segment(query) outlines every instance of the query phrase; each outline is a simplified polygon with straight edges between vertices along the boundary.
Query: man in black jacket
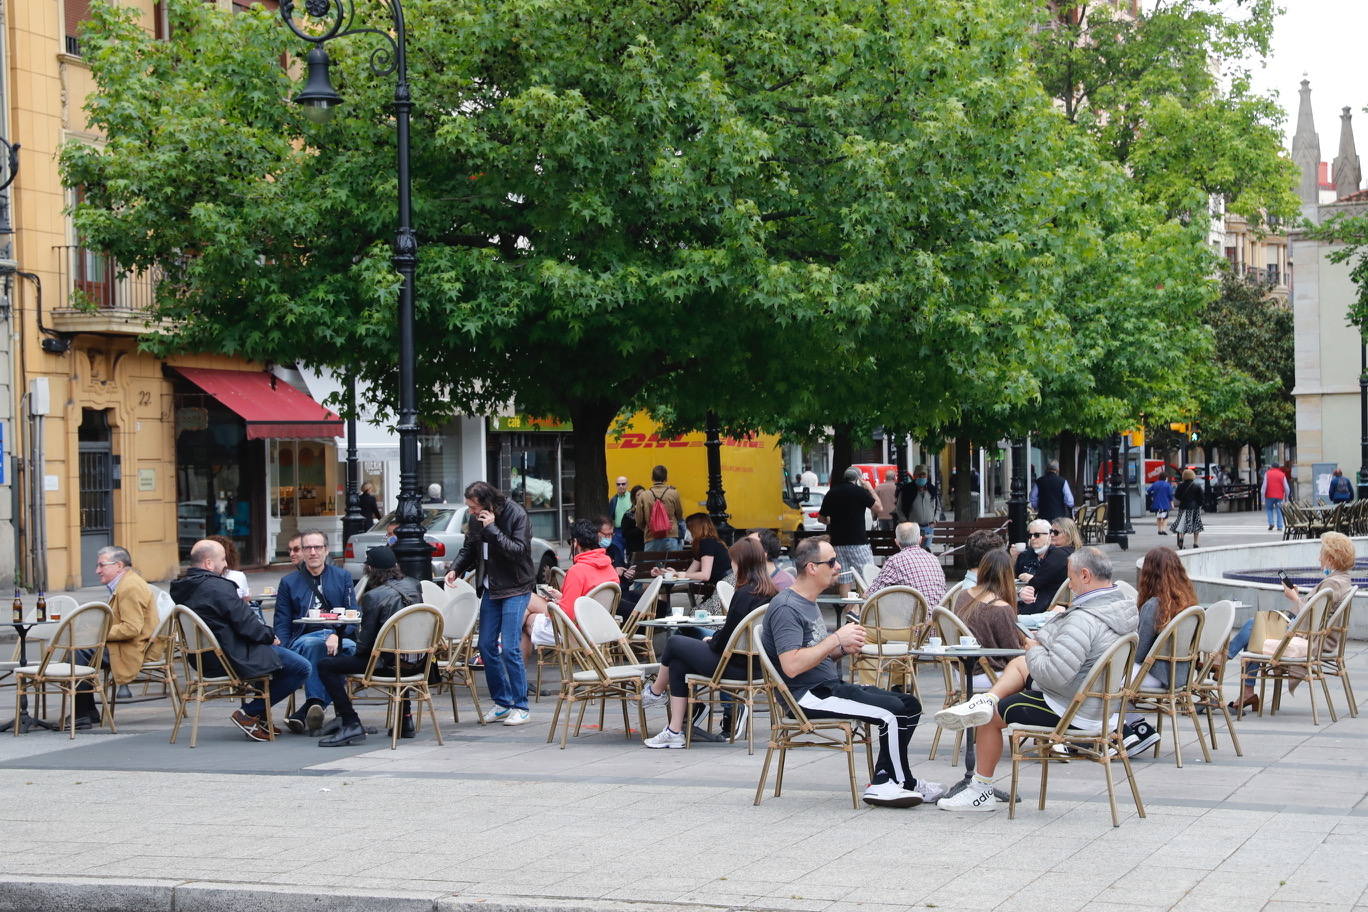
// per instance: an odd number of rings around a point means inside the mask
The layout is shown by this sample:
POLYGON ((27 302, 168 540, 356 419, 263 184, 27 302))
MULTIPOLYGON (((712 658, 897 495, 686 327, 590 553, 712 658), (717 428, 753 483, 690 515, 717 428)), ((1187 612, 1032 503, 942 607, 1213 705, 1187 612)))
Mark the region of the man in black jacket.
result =
POLYGON ((481 594, 478 646, 486 673, 486 682, 495 705, 485 714, 485 721, 514 725, 525 724, 529 718, 526 675, 521 648, 524 616, 535 584, 531 555, 530 520, 522 507, 508 499, 489 483, 477 480, 465 488, 464 496, 471 518, 461 550, 448 567, 446 578, 449 585, 473 567, 476 572, 476 588, 481 594))
MULTIPOLYGON (((319 741, 319 746, 331 747, 363 742, 367 736, 347 692, 345 676, 365 671, 381 628, 397 611, 422 601, 420 585, 416 580, 406 577, 398 567, 395 554, 389 546, 376 546, 367 551, 365 566, 368 582, 367 588, 361 599, 362 618, 354 654, 329 656, 318 660, 319 675, 333 702, 340 727, 336 733, 319 741)), ((401 737, 413 738, 415 729, 409 708, 409 701, 405 700, 401 708, 401 737)))
MULTIPOLYGON (((190 555, 191 565, 184 575, 171 583, 170 593, 177 604, 187 607, 202 619, 216 637, 223 652, 240 678, 249 679, 270 675, 268 691, 273 706, 298 689, 309 675, 310 665, 307 659, 280 646, 271 628, 262 622, 237 592, 236 584, 221 575, 227 565, 224 547, 216 541, 202 540, 193 545, 190 555)), ((265 707, 263 699, 257 698, 245 702, 230 718, 252 741, 267 741, 272 737, 262 718, 265 707)), ((216 658, 205 656, 204 674, 211 675, 223 673, 216 658)))
POLYGON ((1067 481, 1058 474, 1059 467, 1057 461, 1051 460, 1046 463, 1044 474, 1037 478, 1030 492, 1029 501, 1031 506, 1036 509, 1039 519, 1052 520, 1060 516, 1068 516, 1074 507, 1074 498, 1067 481))

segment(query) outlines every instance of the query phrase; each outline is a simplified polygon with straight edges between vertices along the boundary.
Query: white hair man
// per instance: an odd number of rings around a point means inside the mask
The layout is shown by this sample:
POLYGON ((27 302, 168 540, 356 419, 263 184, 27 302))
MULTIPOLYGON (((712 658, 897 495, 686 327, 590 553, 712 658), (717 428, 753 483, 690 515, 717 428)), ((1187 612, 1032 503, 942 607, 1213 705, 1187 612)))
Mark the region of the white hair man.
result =
POLYGON ((936 605, 944 595, 947 587, 944 571, 938 559, 920 546, 921 532, 918 523, 906 522, 898 525, 894 531, 894 538, 900 549, 897 554, 887 559, 880 571, 869 586, 868 593, 872 594, 888 586, 910 586, 922 594, 930 605, 936 605))

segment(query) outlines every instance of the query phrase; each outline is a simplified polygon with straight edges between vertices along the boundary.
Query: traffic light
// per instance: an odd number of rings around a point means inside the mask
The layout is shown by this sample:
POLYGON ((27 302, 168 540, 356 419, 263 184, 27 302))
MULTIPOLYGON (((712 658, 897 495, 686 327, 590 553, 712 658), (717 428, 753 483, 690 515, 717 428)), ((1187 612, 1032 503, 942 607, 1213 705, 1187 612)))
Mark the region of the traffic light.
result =
POLYGON ((1189 424, 1185 422, 1173 422, 1169 424, 1169 430, 1186 435, 1190 432, 1191 429, 1189 424))
POLYGON ((1195 421, 1191 423, 1191 429, 1189 435, 1189 441, 1195 443, 1200 441, 1200 430, 1198 422, 1195 421))

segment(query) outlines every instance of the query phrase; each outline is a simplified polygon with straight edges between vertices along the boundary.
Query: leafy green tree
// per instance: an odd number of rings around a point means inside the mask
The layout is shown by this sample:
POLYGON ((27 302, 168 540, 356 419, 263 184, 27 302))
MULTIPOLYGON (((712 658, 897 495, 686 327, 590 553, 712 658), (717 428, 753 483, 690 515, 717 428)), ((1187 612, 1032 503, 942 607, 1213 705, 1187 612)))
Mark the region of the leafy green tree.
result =
MULTIPOLYGON (((577 456, 576 502, 587 512, 605 503, 603 437, 615 415, 641 405, 677 426, 697 427, 711 407, 733 428, 800 429, 835 419, 929 429, 946 425, 974 400, 1008 411, 1042 401, 1041 374, 1083 370, 1082 362, 1040 367, 1051 355, 1105 357, 1078 319, 1099 319, 1108 301, 1147 307, 1155 279, 1183 284, 1171 268, 1091 276, 1125 265, 1118 252, 1166 232, 1148 216, 1122 229, 1117 214, 1147 211, 1127 194, 1123 176, 1065 127, 1026 59, 1030 11, 1014 0, 930 0, 914 10, 890 0, 841 0, 815 7, 772 0, 408 0, 416 225, 421 242, 417 294, 420 389, 441 391, 421 404, 426 415, 485 411, 514 399, 522 410, 574 420, 577 456), (1076 289, 1106 283, 1111 297, 1068 308, 1076 289)), ((303 49, 269 14, 222 15, 193 0, 171 0, 172 38, 154 42, 127 9, 98 6, 82 44, 99 87, 88 108, 106 143, 67 146, 61 161, 66 179, 87 189, 75 218, 84 237, 129 267, 163 269, 157 307, 173 328, 146 343, 155 350, 195 349, 358 369, 378 400, 394 401, 396 276, 389 263, 394 180, 389 78, 372 74, 364 36, 329 47, 344 105, 334 122, 315 126, 284 100, 293 88, 279 60, 303 49)))
POLYGON ((1060 104, 1066 116, 1095 139, 1108 158, 1126 167, 1145 198, 1162 206, 1173 217, 1201 219, 1209 197, 1224 198, 1229 209, 1258 224, 1268 216, 1291 218, 1297 213, 1295 167, 1283 154, 1281 125, 1285 115, 1274 99, 1251 91, 1247 61, 1267 57, 1277 8, 1273 0, 1240 0, 1233 6, 1224 0, 1151 0, 1135 16, 1104 0, 1073 0, 1051 5, 1044 27, 1036 32, 1034 57, 1047 90, 1060 104))
POLYGON ((1202 319, 1212 328, 1215 340, 1214 369, 1221 379, 1199 416, 1203 444, 1227 447, 1251 446, 1256 449, 1295 438, 1295 408, 1292 391, 1295 380, 1293 350, 1290 342, 1294 333, 1291 307, 1269 296, 1266 286, 1246 281, 1227 270, 1222 280, 1220 296, 1207 306, 1202 319))

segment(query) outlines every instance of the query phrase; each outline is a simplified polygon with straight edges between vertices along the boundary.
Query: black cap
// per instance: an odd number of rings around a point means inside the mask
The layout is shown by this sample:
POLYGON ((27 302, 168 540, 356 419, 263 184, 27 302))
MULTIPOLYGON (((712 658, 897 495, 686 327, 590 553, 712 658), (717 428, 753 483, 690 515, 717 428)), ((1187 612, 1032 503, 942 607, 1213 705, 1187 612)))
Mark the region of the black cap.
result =
POLYGON ((392 549, 388 546, 383 545, 370 548, 366 553, 366 565, 374 569, 389 569, 397 566, 397 559, 392 549))

